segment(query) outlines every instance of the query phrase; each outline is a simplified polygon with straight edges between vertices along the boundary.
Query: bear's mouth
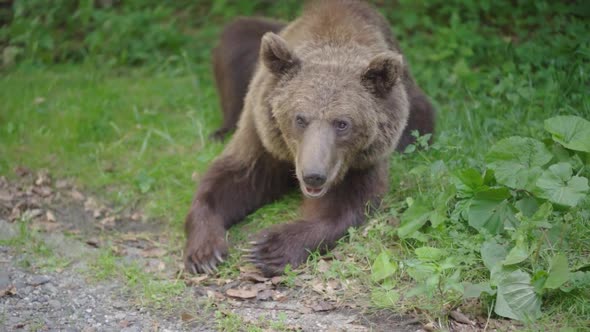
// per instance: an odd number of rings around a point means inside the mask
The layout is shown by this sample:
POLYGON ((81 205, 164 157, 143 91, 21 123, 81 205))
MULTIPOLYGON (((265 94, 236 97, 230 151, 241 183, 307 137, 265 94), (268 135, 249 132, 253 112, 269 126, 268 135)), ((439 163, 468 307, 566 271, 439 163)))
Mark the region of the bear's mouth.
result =
POLYGON ((319 198, 323 196, 327 191, 327 186, 324 185, 324 186, 317 188, 310 187, 303 184, 301 184, 301 188, 302 190, 304 195, 309 198, 319 198))

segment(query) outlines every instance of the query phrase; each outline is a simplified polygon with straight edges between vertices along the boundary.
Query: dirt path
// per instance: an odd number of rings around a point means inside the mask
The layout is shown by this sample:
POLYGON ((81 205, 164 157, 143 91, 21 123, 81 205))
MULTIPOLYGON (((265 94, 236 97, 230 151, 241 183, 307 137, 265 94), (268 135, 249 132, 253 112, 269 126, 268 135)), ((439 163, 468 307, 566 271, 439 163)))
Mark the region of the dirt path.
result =
POLYGON ((138 211, 114 211, 94 198, 82 193, 67 181, 54 181, 46 174, 23 170, 20 178, 10 181, 0 177, 0 331, 215 331, 219 330, 310 331, 416 331, 420 328, 412 318, 393 315, 369 316, 338 301, 330 292, 342 286, 338 283, 322 284, 308 276, 298 276, 286 287, 282 278, 268 279, 246 268, 235 279, 217 279, 213 277, 187 277, 178 272, 178 253, 170 252, 172 247, 158 223, 146 221, 138 211))

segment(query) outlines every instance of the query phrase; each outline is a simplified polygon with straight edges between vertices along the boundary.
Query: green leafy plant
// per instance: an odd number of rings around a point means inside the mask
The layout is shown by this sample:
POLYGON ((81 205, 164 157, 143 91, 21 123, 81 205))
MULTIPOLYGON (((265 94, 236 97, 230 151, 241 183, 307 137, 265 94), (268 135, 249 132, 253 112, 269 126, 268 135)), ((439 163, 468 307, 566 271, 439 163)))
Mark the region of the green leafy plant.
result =
POLYGON ((495 295, 495 313, 504 317, 528 321, 540 317, 543 294, 559 289, 568 281, 580 288, 584 283, 585 275, 577 274, 574 282, 569 269, 563 241, 568 221, 566 217, 569 209, 574 208, 589 195, 588 179, 580 175, 585 166, 581 161, 586 157, 587 134, 590 130, 590 122, 576 116, 561 116, 545 120, 545 127, 554 140, 547 144, 531 138, 511 137, 497 142, 486 156, 486 171, 482 174, 473 169, 461 169, 455 179, 456 187, 460 194, 456 206, 465 221, 487 239, 481 246, 481 257, 490 274, 489 282, 476 284, 467 283, 464 295, 468 297, 479 297, 482 292, 495 295), (566 149, 566 162, 550 152, 553 144, 559 144, 566 149), (549 236, 550 231, 560 236, 555 237, 549 236))

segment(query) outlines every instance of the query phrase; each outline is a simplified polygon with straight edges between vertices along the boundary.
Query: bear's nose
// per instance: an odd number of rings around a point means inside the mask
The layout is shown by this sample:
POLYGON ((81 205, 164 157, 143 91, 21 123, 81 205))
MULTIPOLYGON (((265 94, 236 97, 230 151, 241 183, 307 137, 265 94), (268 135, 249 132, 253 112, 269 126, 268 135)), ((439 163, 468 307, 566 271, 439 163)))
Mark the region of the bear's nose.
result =
POLYGON ((306 185, 317 188, 317 187, 321 187, 326 181, 326 176, 321 174, 317 174, 313 173, 315 174, 304 175, 303 179, 306 185))

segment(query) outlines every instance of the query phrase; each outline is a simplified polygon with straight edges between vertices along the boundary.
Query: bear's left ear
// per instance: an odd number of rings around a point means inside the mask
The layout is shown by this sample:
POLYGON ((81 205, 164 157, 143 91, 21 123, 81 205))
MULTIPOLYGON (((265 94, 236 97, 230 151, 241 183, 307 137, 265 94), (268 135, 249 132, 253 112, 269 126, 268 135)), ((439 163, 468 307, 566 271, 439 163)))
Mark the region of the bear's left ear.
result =
POLYGON ((373 58, 370 63, 361 76, 361 83, 371 92, 380 97, 385 97, 391 90, 401 77, 403 69, 403 58, 401 54, 390 52, 377 55, 373 58))
POLYGON ((300 64, 300 60, 295 56, 288 46, 285 40, 279 36, 271 32, 267 32, 262 38, 261 43, 260 55, 263 63, 273 74, 279 77, 298 68, 300 64))

